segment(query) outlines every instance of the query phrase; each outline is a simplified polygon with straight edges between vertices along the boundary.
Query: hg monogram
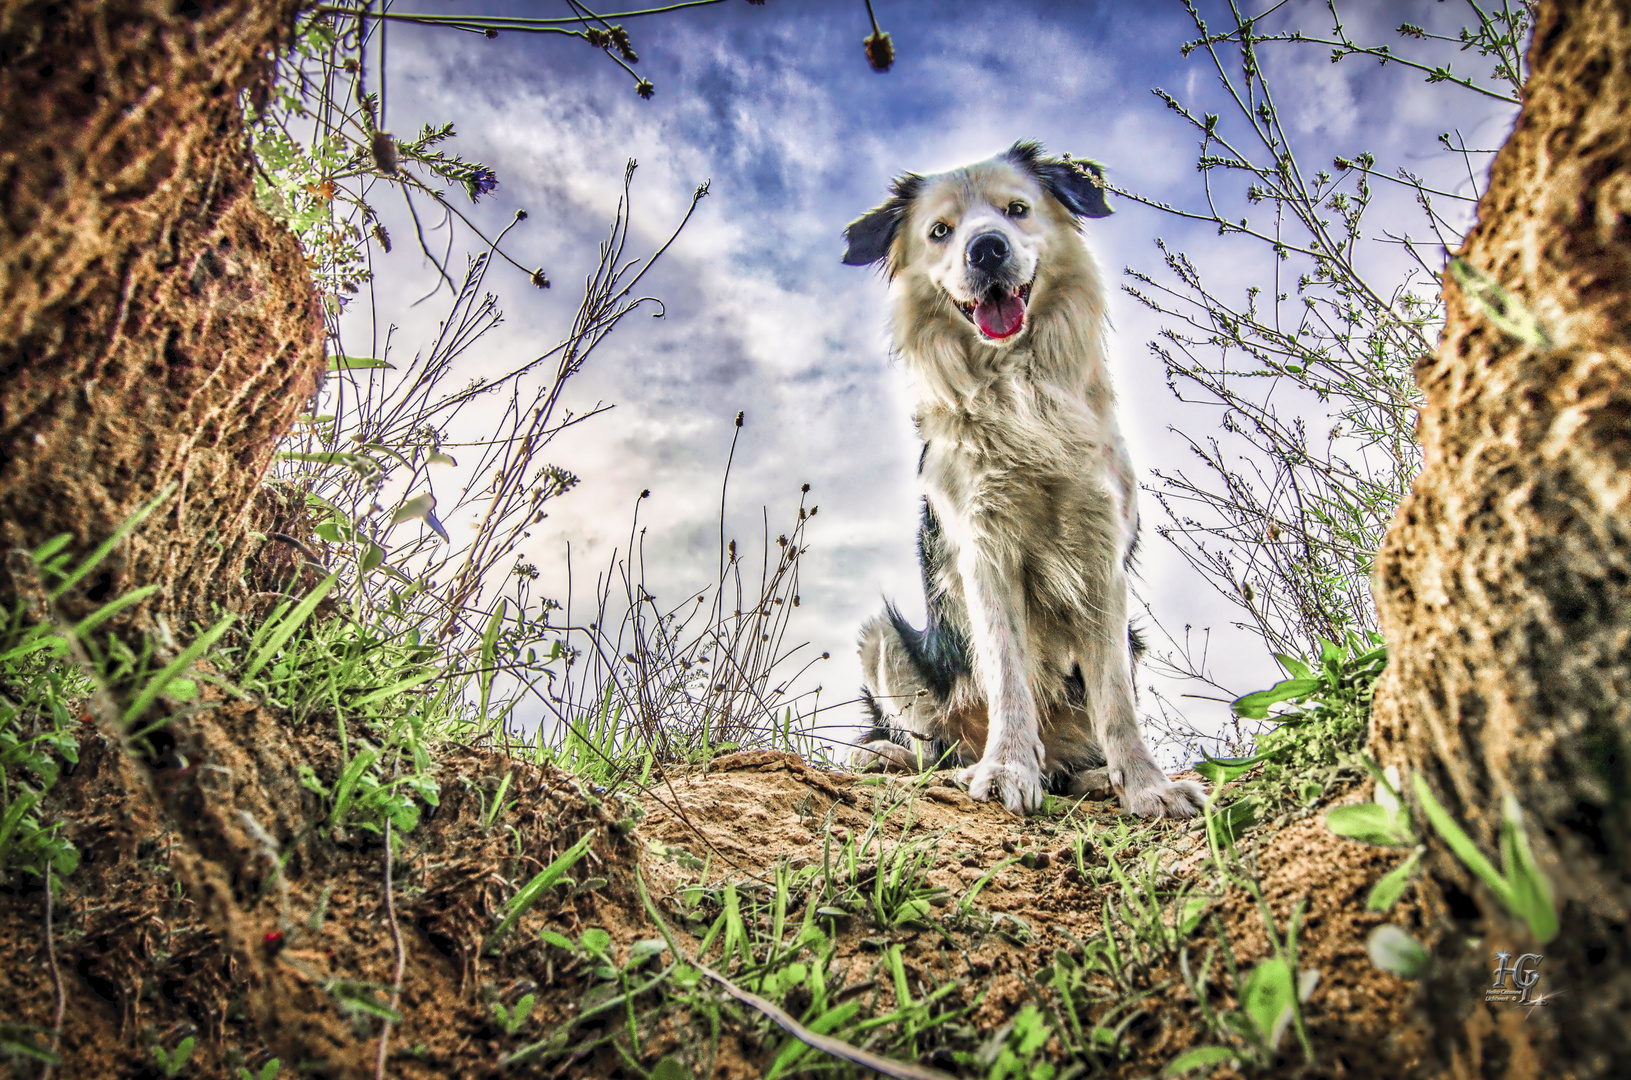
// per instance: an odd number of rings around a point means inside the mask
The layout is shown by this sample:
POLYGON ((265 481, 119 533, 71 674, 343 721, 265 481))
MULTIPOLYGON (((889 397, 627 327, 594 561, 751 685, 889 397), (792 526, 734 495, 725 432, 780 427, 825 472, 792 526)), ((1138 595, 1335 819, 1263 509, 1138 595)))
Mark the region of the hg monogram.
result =
POLYGON ((1540 954, 1529 953, 1521 954, 1514 964, 1511 952, 1497 952, 1493 985, 1486 992, 1485 1001, 1523 1005, 1537 1004, 1541 1002, 1532 997, 1533 990, 1540 977, 1538 966, 1543 958, 1540 954), (1507 983, 1510 975, 1510 989, 1507 983))

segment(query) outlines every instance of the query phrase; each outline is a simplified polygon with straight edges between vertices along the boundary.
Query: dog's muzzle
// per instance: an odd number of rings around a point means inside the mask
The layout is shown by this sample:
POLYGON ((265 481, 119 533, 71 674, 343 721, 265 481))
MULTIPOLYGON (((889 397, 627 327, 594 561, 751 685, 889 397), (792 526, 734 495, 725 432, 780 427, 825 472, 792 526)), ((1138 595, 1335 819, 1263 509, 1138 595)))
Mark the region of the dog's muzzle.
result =
POLYGON ((1003 280, 1010 269, 1011 247, 1002 232, 981 233, 970 241, 964 255, 972 278, 978 285, 979 299, 967 303, 955 301, 957 307, 976 327, 985 339, 996 341, 1010 338, 1023 327, 1031 286, 1030 282, 1017 286, 1009 286, 1003 280))

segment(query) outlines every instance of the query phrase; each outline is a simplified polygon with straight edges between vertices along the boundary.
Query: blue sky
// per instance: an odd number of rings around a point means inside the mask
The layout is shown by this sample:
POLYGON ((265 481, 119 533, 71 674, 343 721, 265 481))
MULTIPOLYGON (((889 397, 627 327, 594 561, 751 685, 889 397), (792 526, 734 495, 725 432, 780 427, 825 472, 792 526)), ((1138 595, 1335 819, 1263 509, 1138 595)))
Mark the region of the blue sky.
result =
MULTIPOLYGON (((1022 137, 1104 162, 1113 183, 1177 205, 1195 205, 1199 192, 1193 134, 1149 90, 1158 84, 1199 107, 1221 112, 1216 77, 1204 60, 1178 53, 1194 30, 1180 3, 876 2, 898 56, 892 72, 872 73, 861 52, 869 26, 862 0, 731 0, 716 7, 626 22, 656 96, 640 101, 627 74, 581 40, 535 35, 478 36, 394 25, 389 32, 387 127, 404 135, 425 122, 455 121, 458 151, 495 169, 502 185, 472 216, 495 230, 523 207, 530 215, 506 245, 522 264, 545 266, 555 287, 540 293, 513 271, 493 276, 507 320, 468 360, 471 374, 496 373, 555 344, 567 326, 615 205, 625 159, 635 158, 633 250, 656 245, 678 220, 695 185, 708 180, 711 194, 647 283, 666 306, 666 319, 631 317, 573 383, 567 397, 579 409, 600 401, 617 406, 555 443, 555 461, 584 479, 528 542, 545 594, 564 595, 564 543, 593 565, 626 537, 632 503, 643 488, 650 588, 677 601, 713 574, 718 483, 737 410, 747 413, 732 480, 732 532, 748 540, 767 506, 774 534, 790 516, 806 481, 822 511, 811 527, 796 634, 834 657, 814 671, 831 699, 857 686, 853 634, 886 594, 921 611, 914 552, 916 451, 904 374, 888 352, 886 289, 876 272, 840 266, 842 227, 883 198, 889 179, 903 170, 930 171, 984 158, 1022 137)), ((1499 146, 1515 114, 1511 106, 1424 84, 1418 75, 1355 58, 1334 66, 1320 47, 1285 47, 1267 60, 1300 153, 1315 163, 1369 148, 1379 159, 1468 189, 1465 171, 1433 142, 1439 132, 1459 127, 1472 145, 1499 146)), ((1216 414, 1175 402, 1147 345, 1160 321, 1119 294, 1112 299, 1114 369, 1124 431, 1140 471, 1184 464, 1180 440, 1167 429, 1206 433, 1216 414)), ((1212 670, 1237 693, 1267 686, 1278 670, 1255 640, 1229 627, 1231 610, 1152 532, 1160 511, 1146 495, 1141 594, 1169 629, 1212 627, 1212 670)), ((1157 237, 1193 254, 1219 285, 1244 287, 1271 267, 1264 250, 1121 199, 1114 217, 1089 223, 1087 237, 1114 284, 1127 266, 1158 270, 1157 237)), ((1399 21, 1455 29, 1454 4, 1424 2, 1351 4, 1347 26, 1356 39, 1396 43, 1399 21)), ((415 297, 431 285, 433 271, 403 242, 380 271, 383 296, 415 297)), ((462 4, 398 4, 396 9, 518 14, 565 14, 565 4, 462 4)), ((404 301, 383 310, 410 342, 435 319, 435 302, 409 309, 404 301)), ((1274 19, 1328 31, 1323 3, 1291 2, 1274 19)), ((1221 705, 1189 700, 1190 717, 1203 727, 1222 720, 1221 705)), ((1365 257, 1386 272, 1398 256, 1379 246, 1365 257)), ((1202 3, 1206 17, 1223 23, 1228 8, 1202 3)))

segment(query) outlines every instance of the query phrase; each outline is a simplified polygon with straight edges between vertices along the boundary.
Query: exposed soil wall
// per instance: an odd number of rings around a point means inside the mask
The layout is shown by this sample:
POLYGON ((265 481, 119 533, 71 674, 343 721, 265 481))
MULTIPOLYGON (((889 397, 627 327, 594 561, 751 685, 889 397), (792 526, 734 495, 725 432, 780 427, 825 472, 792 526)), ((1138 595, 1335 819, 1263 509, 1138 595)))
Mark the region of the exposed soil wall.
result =
POLYGON ((173 483, 178 492, 66 605, 70 616, 137 584, 163 583, 171 613, 201 618, 236 585, 247 548, 246 513, 278 440, 317 385, 323 363, 320 312, 297 242, 256 207, 238 97, 269 72, 270 49, 283 37, 297 4, 288 0, 119 0, 54 3, 8 0, 0 9, 0 546, 30 546, 67 531, 88 551, 154 493, 173 483))
POLYGON ((1437 907, 1438 972, 1422 989, 1421 1004, 1439 1034, 1428 1058, 1440 1075, 1491 1076, 1623 1076, 1631 1045, 1631 769, 1631 352, 1631 5, 1621 0, 1543 4, 1532 43, 1523 114, 1497 158, 1462 258, 1503 285, 1536 315, 1556 347, 1537 348, 1502 330, 1465 290, 1447 280, 1448 320, 1439 350, 1417 372, 1426 400, 1419 427, 1426 461, 1378 559, 1377 598, 1391 659, 1376 695, 1372 742, 1381 760, 1422 771, 1442 802, 1488 854, 1496 852, 1503 794, 1514 793, 1529 815, 1529 835, 1558 896, 1563 932, 1541 948, 1447 849, 1435 842, 1428 861, 1437 907), (1531 1010, 1485 1007, 1476 988, 1489 983, 1497 949, 1542 952, 1545 985, 1568 994, 1554 1007, 1531 1010))

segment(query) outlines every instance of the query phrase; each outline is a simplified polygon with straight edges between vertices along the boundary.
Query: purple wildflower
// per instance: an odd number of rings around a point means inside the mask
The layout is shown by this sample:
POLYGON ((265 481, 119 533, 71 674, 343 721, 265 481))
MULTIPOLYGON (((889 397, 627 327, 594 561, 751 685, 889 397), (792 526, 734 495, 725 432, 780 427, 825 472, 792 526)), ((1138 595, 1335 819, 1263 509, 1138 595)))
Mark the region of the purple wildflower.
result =
POLYGON ((489 194, 498 187, 499 181, 495 174, 485 166, 475 165, 471 169, 464 182, 473 203, 478 202, 481 196, 489 194))

